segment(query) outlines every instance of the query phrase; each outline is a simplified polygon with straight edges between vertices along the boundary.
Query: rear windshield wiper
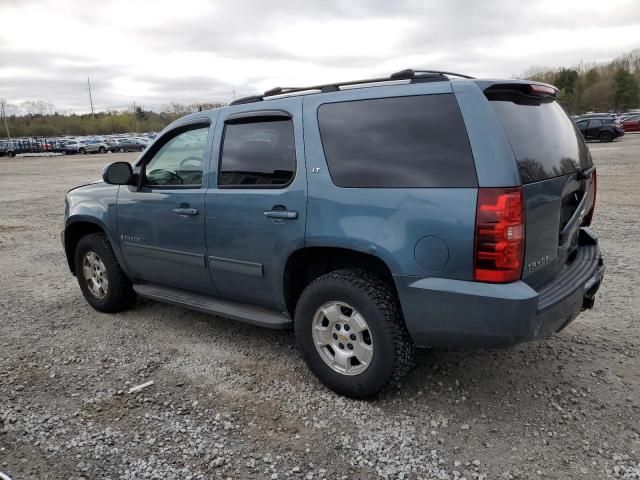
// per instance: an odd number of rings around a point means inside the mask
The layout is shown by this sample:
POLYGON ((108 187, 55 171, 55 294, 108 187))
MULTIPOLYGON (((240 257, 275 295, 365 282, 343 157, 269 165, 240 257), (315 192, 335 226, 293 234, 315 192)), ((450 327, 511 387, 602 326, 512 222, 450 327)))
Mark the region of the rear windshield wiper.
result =
POLYGON ((581 170, 577 172, 579 180, 580 179, 584 179, 589 178, 596 169, 596 165, 592 165, 591 167, 585 170, 581 170))

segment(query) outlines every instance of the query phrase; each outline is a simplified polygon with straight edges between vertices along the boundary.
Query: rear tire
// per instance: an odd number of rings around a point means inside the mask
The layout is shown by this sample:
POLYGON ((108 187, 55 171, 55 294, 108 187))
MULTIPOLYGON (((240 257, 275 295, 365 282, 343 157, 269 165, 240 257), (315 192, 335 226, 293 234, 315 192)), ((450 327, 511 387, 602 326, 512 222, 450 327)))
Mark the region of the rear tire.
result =
POLYGON ((604 143, 609 142, 611 142, 613 139, 613 135, 609 132, 601 132, 599 136, 599 141, 604 143))
POLYGON ((86 150, 84 148, 80 148, 78 151, 78 153, 82 154, 86 154, 86 150))
POLYGON ((375 395, 389 385, 397 384, 413 365, 414 347, 403 320, 399 304, 393 289, 375 275, 363 270, 344 269, 328 273, 318 278, 306 287, 297 303, 294 321, 297 341, 308 367, 327 387, 339 394, 357 398, 367 398, 375 395))
POLYGON ((131 307, 135 301, 136 297, 130 281, 123 272, 104 233, 93 233, 81 238, 76 248, 74 258, 76 276, 81 290, 88 303, 95 309, 102 312, 113 313, 121 311, 131 307))
POLYGON ((104 147, 102 146, 100 147, 99 147, 98 151, 100 154, 104 154, 106 151, 104 147))

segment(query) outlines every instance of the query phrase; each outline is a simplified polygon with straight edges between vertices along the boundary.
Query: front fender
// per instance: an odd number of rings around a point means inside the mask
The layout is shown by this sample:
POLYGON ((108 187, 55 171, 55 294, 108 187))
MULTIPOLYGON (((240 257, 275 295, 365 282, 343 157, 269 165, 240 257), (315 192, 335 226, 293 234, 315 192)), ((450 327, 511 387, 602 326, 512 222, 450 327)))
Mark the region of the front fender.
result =
POLYGON ((96 231, 96 226, 104 232, 112 247, 118 261, 125 274, 129 275, 123 258, 118 239, 117 220, 117 199, 119 187, 102 182, 98 182, 72 190, 67 194, 65 210, 64 240, 65 252, 73 271, 73 258, 77 235, 82 236, 83 232, 91 233, 96 231))

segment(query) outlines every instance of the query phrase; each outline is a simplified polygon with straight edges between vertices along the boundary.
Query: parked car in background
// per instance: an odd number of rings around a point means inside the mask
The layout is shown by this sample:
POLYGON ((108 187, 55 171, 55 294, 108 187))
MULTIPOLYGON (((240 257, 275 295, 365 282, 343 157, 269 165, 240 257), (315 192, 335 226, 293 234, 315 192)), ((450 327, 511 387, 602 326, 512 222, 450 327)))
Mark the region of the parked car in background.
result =
POLYGON ((120 139, 115 139, 111 145, 109 149, 113 152, 117 152, 142 151, 147 147, 148 143, 146 139, 134 138, 122 138, 120 139))
POLYGON ((80 154, 93 153, 105 153, 108 151, 109 147, 105 141, 101 140, 93 139, 83 141, 68 141, 64 144, 63 148, 63 152, 68 154, 72 154, 76 153, 80 154))
POLYGON ((109 150, 109 146, 104 139, 94 139, 87 141, 86 152, 89 153, 105 153, 109 150))
POLYGON ((640 115, 636 115, 636 116, 627 117, 622 123, 623 128, 625 132, 635 132, 640 131, 640 115))
POLYGON ((69 140, 64 142, 62 148, 62 152, 66 154, 78 154, 76 153, 82 154, 86 153, 86 149, 87 145, 86 142, 84 142, 73 140, 69 140))
POLYGON ((16 150, 17 146, 16 145, 13 141, 0 141, 0 157, 3 156, 13 157, 17 154, 16 150))
POLYGON ((625 132, 620 122, 611 117, 602 117, 586 118, 582 117, 574 122, 586 140, 598 140, 601 142, 609 142, 619 137, 623 136, 625 132))

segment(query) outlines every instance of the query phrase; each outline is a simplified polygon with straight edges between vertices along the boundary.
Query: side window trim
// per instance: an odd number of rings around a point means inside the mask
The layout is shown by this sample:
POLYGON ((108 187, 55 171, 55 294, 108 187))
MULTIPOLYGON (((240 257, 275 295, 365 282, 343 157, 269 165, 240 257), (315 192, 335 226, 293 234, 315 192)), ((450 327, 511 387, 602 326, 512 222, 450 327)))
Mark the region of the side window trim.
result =
POLYGON ((204 170, 207 149, 209 145, 212 131, 212 123, 209 118, 204 117, 196 120, 178 125, 163 134, 158 138, 159 142, 154 141, 151 149, 135 164, 136 170, 139 168, 139 173, 137 181, 137 190, 141 192, 143 188, 153 190, 184 189, 201 189, 205 187, 204 182, 204 178, 206 174, 204 170), (201 128, 208 128, 207 138, 203 152, 203 178, 200 185, 151 185, 145 184, 146 170, 147 165, 153 160, 158 152, 168 143, 173 139, 178 136, 189 131, 198 129, 201 128))
POLYGON ((241 112, 228 115, 222 122, 222 130, 218 147, 218 162, 216 176, 216 188, 223 190, 246 190, 250 189, 271 190, 281 190, 290 186, 295 180, 297 176, 298 164, 298 160, 295 145, 295 131, 296 127, 293 119, 293 115, 284 110, 252 110, 254 111, 241 112), (231 185, 225 185, 220 183, 222 168, 223 154, 227 127, 231 125, 246 124, 267 123, 274 120, 279 121, 287 121, 291 123, 292 137, 294 144, 294 161, 292 169, 293 174, 286 184, 277 184, 273 185, 263 184, 231 185))

